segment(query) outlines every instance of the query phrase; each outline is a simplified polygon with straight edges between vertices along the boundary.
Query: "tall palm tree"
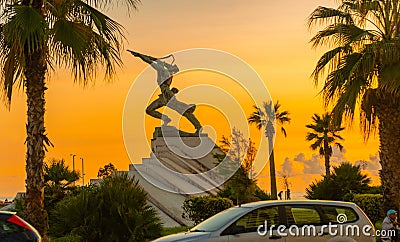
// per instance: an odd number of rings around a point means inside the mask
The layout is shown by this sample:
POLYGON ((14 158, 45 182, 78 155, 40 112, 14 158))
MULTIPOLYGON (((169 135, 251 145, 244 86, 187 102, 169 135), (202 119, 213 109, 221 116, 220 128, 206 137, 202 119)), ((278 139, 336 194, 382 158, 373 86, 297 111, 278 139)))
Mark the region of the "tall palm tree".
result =
POLYGON ((344 147, 336 140, 343 140, 343 138, 337 133, 345 129, 342 127, 338 126, 333 123, 331 119, 333 117, 328 113, 326 113, 321 116, 315 113, 312 118, 313 123, 305 126, 311 130, 311 131, 307 133, 306 138, 307 141, 311 141, 315 142, 310 146, 313 151, 319 149, 319 154, 324 157, 325 161, 326 178, 330 178, 330 158, 332 155, 333 150, 332 149, 332 144, 337 146, 341 151, 344 147))
POLYGON ((317 62, 313 75, 316 82, 324 81, 322 93, 325 104, 333 107, 333 114, 335 122, 340 123, 343 119, 349 121, 353 120, 357 104, 360 104, 361 115, 361 127, 366 140, 371 132, 378 126, 380 145, 380 156, 382 168, 381 177, 384 196, 384 209, 393 208, 400 208, 400 166, 400 124, 400 16, 400 0, 340 0, 337 8, 318 7, 309 17, 310 26, 317 24, 324 26, 311 40, 314 46, 326 45, 331 48, 317 62))
MULTIPOLYGON (((97 65, 105 66, 106 80, 114 75, 116 66, 121 64, 120 54, 121 50, 121 43, 124 38, 122 26, 96 9, 112 4, 110 0, 0 0, 0 11, 1 15, 0 30, 0 64, 3 88, 8 107, 11 103, 13 89, 22 87, 25 91, 27 96, 27 119, 26 130, 27 134, 26 143, 27 147, 26 160, 26 210, 25 217, 46 239, 47 223, 47 216, 43 202, 44 194, 43 160, 47 151, 46 146, 52 145, 46 134, 44 121, 45 111, 45 102, 46 78, 49 71, 58 66, 67 67, 72 70, 75 80, 86 83, 95 76, 97 65)), ((140 0, 126 0, 113 2, 117 4, 125 4, 128 9, 135 8, 140 0)))
POLYGON ((272 100, 268 102, 264 102, 262 109, 254 105, 254 111, 247 120, 251 124, 256 124, 257 129, 261 130, 263 127, 265 135, 268 139, 269 146, 269 150, 271 153, 269 158, 270 162, 270 168, 271 190, 271 195, 273 199, 277 199, 277 194, 276 177, 274 156, 273 141, 276 133, 275 130, 276 123, 281 126, 281 130, 285 137, 287 136, 286 130, 283 125, 290 122, 289 113, 288 111, 280 111, 281 106, 278 100, 273 106, 272 100))

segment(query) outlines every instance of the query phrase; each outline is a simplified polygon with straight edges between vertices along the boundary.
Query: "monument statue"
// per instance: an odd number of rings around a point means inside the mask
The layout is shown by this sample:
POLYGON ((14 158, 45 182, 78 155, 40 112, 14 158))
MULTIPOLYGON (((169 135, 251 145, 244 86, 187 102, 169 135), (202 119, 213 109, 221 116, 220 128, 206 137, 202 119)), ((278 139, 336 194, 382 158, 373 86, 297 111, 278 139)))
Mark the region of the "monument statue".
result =
POLYGON ((151 65, 157 72, 157 82, 160 88, 161 92, 157 99, 152 102, 146 109, 146 113, 151 116, 155 118, 163 120, 163 125, 167 125, 171 120, 167 115, 161 113, 156 109, 166 106, 176 111, 186 118, 194 127, 196 129, 196 133, 200 133, 202 127, 198 119, 193 114, 195 110, 196 106, 195 104, 187 104, 177 100, 175 94, 179 91, 176 87, 171 88, 172 80, 175 73, 179 72, 179 69, 177 65, 173 63, 175 59, 173 55, 169 55, 161 58, 157 58, 135 52, 131 50, 128 50, 133 56, 138 57, 145 62, 151 65), (171 56, 173 59, 172 63, 170 64, 162 60, 170 58, 171 56))

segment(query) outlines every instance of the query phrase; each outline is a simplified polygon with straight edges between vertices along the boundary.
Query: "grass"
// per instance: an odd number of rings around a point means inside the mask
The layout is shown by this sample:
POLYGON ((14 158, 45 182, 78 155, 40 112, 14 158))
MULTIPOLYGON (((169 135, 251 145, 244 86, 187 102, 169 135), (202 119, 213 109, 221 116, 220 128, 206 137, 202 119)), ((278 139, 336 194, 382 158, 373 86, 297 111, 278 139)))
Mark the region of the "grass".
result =
POLYGON ((164 228, 163 229, 161 233, 162 236, 164 236, 177 233, 182 232, 184 232, 190 229, 192 227, 186 226, 180 226, 176 227, 164 228))

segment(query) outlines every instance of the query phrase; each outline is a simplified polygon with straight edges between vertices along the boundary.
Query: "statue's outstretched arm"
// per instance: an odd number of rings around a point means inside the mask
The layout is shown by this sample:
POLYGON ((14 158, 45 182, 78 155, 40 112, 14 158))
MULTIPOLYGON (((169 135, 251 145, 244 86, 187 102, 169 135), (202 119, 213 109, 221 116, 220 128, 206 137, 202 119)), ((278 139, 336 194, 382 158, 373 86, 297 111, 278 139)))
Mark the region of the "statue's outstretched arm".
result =
POLYGON ((130 50, 126 50, 136 57, 138 57, 144 61, 145 62, 149 64, 151 64, 157 60, 157 58, 146 55, 136 52, 130 50))

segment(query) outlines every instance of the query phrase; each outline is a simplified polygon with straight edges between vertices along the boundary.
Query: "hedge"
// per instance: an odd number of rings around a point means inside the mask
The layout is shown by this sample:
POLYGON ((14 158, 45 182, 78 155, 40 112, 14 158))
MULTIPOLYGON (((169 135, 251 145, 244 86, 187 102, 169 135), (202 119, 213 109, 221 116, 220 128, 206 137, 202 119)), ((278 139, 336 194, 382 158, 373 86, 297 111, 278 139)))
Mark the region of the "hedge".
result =
POLYGON ((184 202, 182 207, 184 211, 182 215, 183 218, 188 218, 192 220, 196 224, 197 224, 206 219, 224 210, 233 206, 233 202, 230 199, 226 198, 211 196, 195 196, 186 198, 184 202))
POLYGON ((355 194, 353 198, 352 197, 352 202, 356 203, 366 214, 374 224, 378 221, 383 219, 385 216, 382 209, 383 197, 381 194, 355 194))

